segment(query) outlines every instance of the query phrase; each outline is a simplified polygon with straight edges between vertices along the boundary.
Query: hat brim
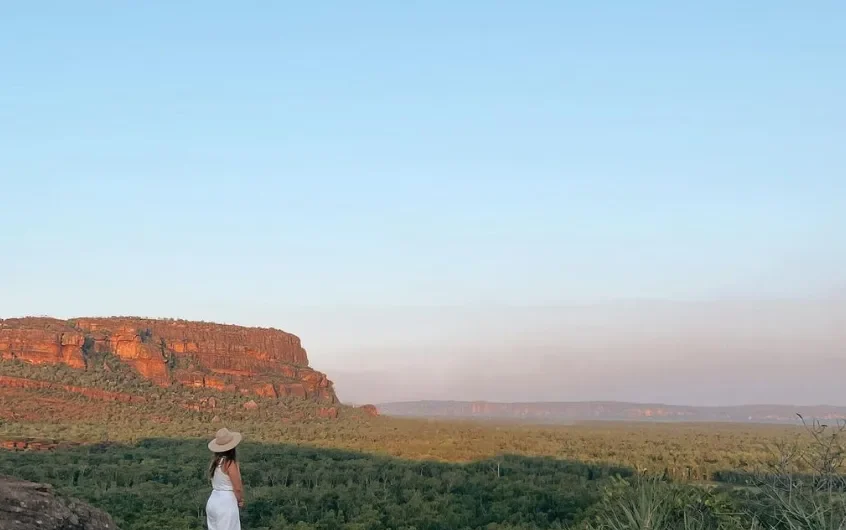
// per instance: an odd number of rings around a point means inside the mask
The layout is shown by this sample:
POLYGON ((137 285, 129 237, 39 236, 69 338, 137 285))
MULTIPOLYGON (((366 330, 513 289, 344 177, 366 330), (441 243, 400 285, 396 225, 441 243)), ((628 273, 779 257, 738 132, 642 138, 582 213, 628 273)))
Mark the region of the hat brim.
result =
POLYGON ((225 452, 235 448, 242 440, 242 434, 238 432, 231 432, 233 439, 229 443, 225 444, 218 444, 215 439, 208 443, 209 450, 216 453, 225 452))

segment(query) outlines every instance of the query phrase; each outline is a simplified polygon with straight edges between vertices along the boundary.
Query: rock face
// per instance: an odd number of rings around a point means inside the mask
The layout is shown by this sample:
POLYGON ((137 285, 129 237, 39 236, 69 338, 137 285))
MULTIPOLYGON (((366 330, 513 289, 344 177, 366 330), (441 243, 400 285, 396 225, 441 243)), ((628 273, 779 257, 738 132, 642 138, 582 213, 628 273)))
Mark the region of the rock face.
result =
POLYGON ((63 363, 75 368, 85 368, 85 363, 82 351, 84 336, 80 331, 68 326, 65 322, 53 319, 34 318, 22 319, 0 320, 0 359, 9 359, 17 356, 35 364, 54 363, 63 363))
POLYGON ((90 356, 99 353, 110 353, 145 377, 162 386, 177 384, 189 387, 209 388, 268 397, 293 397, 335 403, 337 399, 332 384, 325 375, 309 368, 307 355, 298 337, 280 330, 198 322, 133 318, 81 318, 68 321, 46 318, 0 319, 0 360, 16 359, 36 364, 64 364, 77 369, 86 369, 90 356))
POLYGON ((0 475, 0 530, 116 530, 117 526, 108 514, 75 500, 57 497, 49 485, 32 483, 0 475))

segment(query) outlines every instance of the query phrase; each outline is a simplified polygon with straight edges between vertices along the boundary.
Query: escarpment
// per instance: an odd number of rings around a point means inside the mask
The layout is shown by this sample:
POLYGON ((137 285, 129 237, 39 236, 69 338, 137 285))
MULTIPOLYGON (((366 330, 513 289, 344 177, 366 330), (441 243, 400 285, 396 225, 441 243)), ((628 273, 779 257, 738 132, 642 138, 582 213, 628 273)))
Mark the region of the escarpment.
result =
POLYGON ((269 397, 288 397, 335 403, 337 399, 332 383, 326 375, 309 367, 307 354, 298 336, 275 329, 246 327, 191 321, 119 317, 115 318, 79 318, 65 321, 51 318, 24 318, 0 320, 0 361, 16 360, 39 365, 62 364, 79 371, 89 370, 106 355, 131 368, 143 377, 162 387, 179 385, 189 388, 205 388, 269 397))

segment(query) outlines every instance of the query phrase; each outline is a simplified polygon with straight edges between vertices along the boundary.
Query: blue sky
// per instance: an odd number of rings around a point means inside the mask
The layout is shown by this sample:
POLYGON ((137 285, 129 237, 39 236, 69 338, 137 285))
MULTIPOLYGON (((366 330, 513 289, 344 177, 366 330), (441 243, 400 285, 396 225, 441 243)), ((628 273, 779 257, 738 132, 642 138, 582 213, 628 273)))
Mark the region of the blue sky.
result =
MULTIPOLYGON (((697 5, 663 2, 387 2, 257 3, 152 1, 132 4, 80 1, 0 5, 0 246, 0 315, 141 314, 272 325, 298 332, 329 363, 348 363, 344 347, 362 339, 342 331, 360 308, 473 307, 489 316, 501 308, 655 300, 815 299, 842 296, 846 287, 846 68, 846 7, 842 2, 718 1, 697 5)), ((404 340, 419 345, 420 331, 404 340)), ((434 319, 431 330, 451 324, 434 319)))

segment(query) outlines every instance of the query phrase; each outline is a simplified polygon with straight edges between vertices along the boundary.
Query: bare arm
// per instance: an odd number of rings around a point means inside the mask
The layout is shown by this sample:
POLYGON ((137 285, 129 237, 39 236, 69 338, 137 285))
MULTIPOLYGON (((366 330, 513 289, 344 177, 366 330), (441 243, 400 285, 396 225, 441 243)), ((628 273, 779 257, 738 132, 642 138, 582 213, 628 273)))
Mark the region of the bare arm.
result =
POLYGON ((243 490, 243 486, 239 464, 236 462, 232 463, 228 463, 226 472, 232 482, 234 493, 240 507, 244 507, 243 490))

